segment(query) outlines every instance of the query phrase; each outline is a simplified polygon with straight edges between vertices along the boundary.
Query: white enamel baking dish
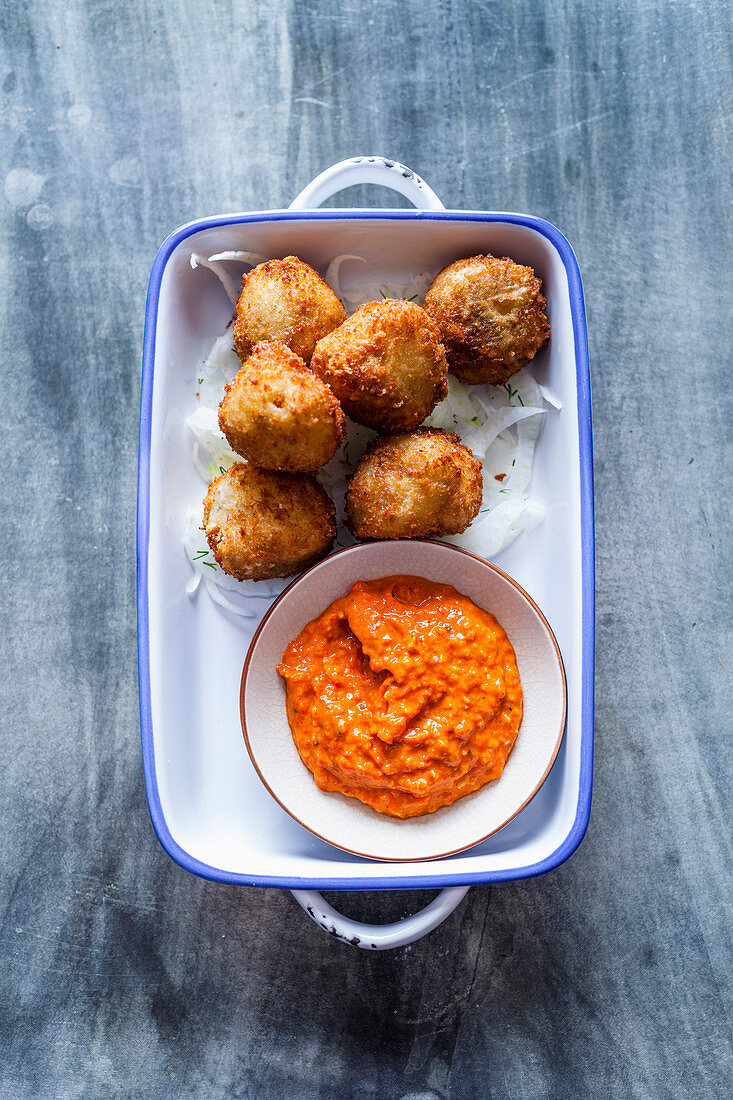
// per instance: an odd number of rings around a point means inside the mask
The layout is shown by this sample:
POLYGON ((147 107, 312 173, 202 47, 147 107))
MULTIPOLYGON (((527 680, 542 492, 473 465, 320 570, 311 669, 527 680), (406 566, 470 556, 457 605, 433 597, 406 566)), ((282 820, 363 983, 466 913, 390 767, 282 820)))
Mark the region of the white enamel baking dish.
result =
POLYGON ((403 165, 381 157, 359 157, 331 167, 303 190, 289 209, 207 218, 181 227, 162 244, 152 268, 147 303, 142 382, 137 540, 140 699, 144 772, 151 817, 162 846, 184 869, 223 883, 290 888, 311 917, 333 934, 364 947, 393 947, 421 937, 449 914, 471 885, 534 876, 557 867, 578 847, 587 826, 591 797, 593 726, 594 611, 592 455, 589 377, 583 294, 577 263, 568 241, 551 224, 528 215, 445 210, 427 184, 403 165), (198 366, 231 317, 231 305, 217 279, 207 270, 191 270, 190 253, 211 254, 227 250, 248 250, 274 257, 296 254, 323 272, 336 253, 360 253, 369 263, 342 267, 342 280, 407 280, 418 272, 435 273, 453 259, 486 251, 533 266, 543 280, 552 330, 552 340, 532 364, 533 374, 562 401, 562 409, 547 414, 536 450, 531 493, 548 507, 545 520, 492 559, 528 591, 547 616, 563 655, 568 689, 566 733, 552 771, 536 796, 508 826, 467 852, 426 863, 383 863, 352 856, 317 839, 286 814, 259 781, 243 743, 238 714, 239 684, 245 652, 259 619, 240 620, 215 605, 201 589, 192 601, 185 592, 192 571, 181 544, 186 508, 204 495, 183 421, 191 410, 198 366), (419 889, 442 888, 442 893, 424 911, 394 926, 362 926, 335 913, 315 891, 322 889, 419 889), (313 209, 335 192, 357 183, 381 184, 407 195, 417 209, 313 209))

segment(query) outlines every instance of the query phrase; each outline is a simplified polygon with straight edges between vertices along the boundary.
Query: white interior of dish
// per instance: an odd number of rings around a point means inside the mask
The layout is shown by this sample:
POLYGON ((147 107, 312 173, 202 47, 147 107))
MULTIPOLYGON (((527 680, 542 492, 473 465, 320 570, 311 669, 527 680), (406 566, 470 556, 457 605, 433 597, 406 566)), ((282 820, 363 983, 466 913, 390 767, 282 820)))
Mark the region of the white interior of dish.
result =
MULTIPOLYGON (((306 215, 296 220, 262 220, 200 231, 180 243, 169 259, 162 279, 156 336, 151 437, 150 537, 148 551, 151 703, 156 777, 162 809, 172 837, 188 855, 221 871, 258 877, 361 884, 377 879, 439 883, 447 875, 518 872, 549 857, 567 838, 576 817, 580 769, 582 657, 580 484, 575 354, 567 275, 555 245, 533 229, 509 223, 455 219, 429 221, 407 211, 398 221, 348 214, 333 220, 306 215), (553 337, 533 362, 534 375, 562 400, 562 410, 547 414, 536 452, 531 493, 548 507, 546 518, 536 530, 524 534, 493 560, 528 591, 545 613, 562 650, 568 685, 567 732, 552 771, 538 794, 514 820, 479 846, 445 860, 416 864, 374 862, 338 850, 302 828, 276 803, 259 780, 246 751, 239 723, 239 683, 244 657, 258 620, 240 620, 218 607, 200 590, 191 601, 184 591, 191 574, 182 544, 185 511, 203 492, 192 462, 184 420, 190 411, 199 364, 231 317, 231 305, 213 273, 190 268, 190 252, 213 253, 227 249, 246 249, 277 257, 293 252, 322 271, 337 252, 359 252, 369 262, 342 268, 342 281, 408 278, 421 271, 433 273, 461 255, 489 251, 531 265, 543 280, 553 337)), ((262 614, 271 602, 262 599, 262 614)))

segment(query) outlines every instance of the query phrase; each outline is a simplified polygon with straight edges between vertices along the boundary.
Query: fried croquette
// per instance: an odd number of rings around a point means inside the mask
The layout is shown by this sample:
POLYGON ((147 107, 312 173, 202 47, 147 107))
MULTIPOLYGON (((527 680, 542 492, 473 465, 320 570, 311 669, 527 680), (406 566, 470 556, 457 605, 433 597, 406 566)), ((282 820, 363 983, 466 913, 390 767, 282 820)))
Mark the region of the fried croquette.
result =
POLYGON ((219 407, 219 426, 235 452, 262 468, 295 472, 312 473, 333 457, 345 433, 346 421, 339 403, 327 385, 305 365, 302 359, 283 344, 261 342, 256 345, 251 355, 225 390, 225 395, 219 407))
POLYGON ((325 555, 330 550, 336 535, 335 510, 333 503, 313 476, 263 470, 249 464, 234 463, 228 470, 210 484, 204 502, 204 528, 209 545, 217 562, 225 572, 239 580, 259 580, 287 576, 305 569, 325 555))
POLYGON ((424 428, 411 432, 377 439, 369 446, 359 462, 348 486, 346 504, 349 527, 356 537, 389 539, 427 537, 461 533, 468 527, 480 509, 483 489, 482 464, 461 442, 459 436, 439 429, 424 428))
POLYGON ((408 431, 420 425, 447 392, 447 365, 438 327, 422 308, 408 301, 387 299, 362 305, 336 330, 319 341, 310 366, 331 388, 349 416, 359 423, 385 433, 408 431))
POLYGON ((535 356, 550 336, 550 327, 545 311, 547 302, 541 291, 542 283, 531 268, 520 265, 506 257, 499 259, 490 255, 475 255, 451 263, 438 274, 426 294, 425 308, 438 324, 446 350, 449 370, 462 381, 471 384, 502 384, 535 356))
POLYGON ((268 260, 244 275, 240 294, 235 308, 234 335, 235 348, 241 360, 245 360, 259 341, 272 341, 284 343, 308 364, 318 340, 339 326, 347 316, 344 307, 329 286, 314 269, 293 255, 280 260, 268 260))

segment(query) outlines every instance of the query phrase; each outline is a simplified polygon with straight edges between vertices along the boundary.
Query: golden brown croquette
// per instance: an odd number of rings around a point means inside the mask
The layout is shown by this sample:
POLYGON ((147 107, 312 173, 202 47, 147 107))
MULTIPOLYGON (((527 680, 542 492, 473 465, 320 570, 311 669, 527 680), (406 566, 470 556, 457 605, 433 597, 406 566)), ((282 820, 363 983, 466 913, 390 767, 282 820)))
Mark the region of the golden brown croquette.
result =
POLYGON ((421 424, 447 392, 447 365, 438 327, 421 307, 407 300, 388 300, 363 304, 337 329, 319 341, 310 366, 331 388, 349 416, 357 422, 384 433, 411 430, 421 424))
POLYGON ((336 535, 335 510, 333 503, 315 478, 308 475, 262 470, 250 464, 236 463, 210 484, 204 502, 204 527, 207 539, 216 560, 224 571, 239 580, 258 580, 287 576, 305 569, 325 555, 330 550, 336 535))
POLYGON ((234 341, 238 355, 243 362, 259 341, 272 341, 284 343, 308 364, 317 341, 341 324, 346 316, 343 306, 329 286, 313 268, 293 255, 280 260, 273 259, 259 265, 244 275, 240 294, 235 308, 234 341))
POLYGON ((434 428, 424 428, 411 432, 377 439, 369 446, 359 462, 347 489, 347 515, 350 529, 357 538, 405 538, 426 537, 460 533, 468 527, 480 509, 483 487, 481 462, 462 444, 458 435, 434 428))
POLYGON ((232 382, 225 387, 225 395, 219 407, 219 426, 235 452, 260 467, 291 472, 313 473, 333 457, 345 433, 345 417, 337 400, 327 385, 305 365, 302 359, 283 344, 262 342, 257 344, 232 382))
POLYGON ((451 263, 437 275, 426 295, 425 308, 438 324, 446 350, 449 370, 462 381, 471 384, 502 384, 535 356, 550 336, 550 326, 545 312, 546 301, 541 291, 541 281, 530 267, 523 266, 506 257, 499 259, 490 255, 475 255, 451 263))

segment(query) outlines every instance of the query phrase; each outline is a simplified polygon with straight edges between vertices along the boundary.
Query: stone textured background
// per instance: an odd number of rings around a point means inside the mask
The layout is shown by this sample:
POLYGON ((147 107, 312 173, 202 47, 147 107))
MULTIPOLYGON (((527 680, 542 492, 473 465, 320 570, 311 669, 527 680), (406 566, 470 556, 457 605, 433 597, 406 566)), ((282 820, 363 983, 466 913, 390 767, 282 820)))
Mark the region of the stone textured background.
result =
MULTIPOLYGON (((731 8, 726 2, 605 0, 207 2, 203 0, 69 0, 68 4, 12 0, 0 10, 0 78, 2 435, 4 482, 1 876, 0 1097, 27 1100, 74 1097, 285 1097, 392 1098, 729 1096, 733 1087, 727 1044, 730 1034, 730 637, 731 99, 731 8), (332 941, 306 919, 286 892, 226 888, 190 877, 164 854, 150 826, 142 782, 137 703, 134 532, 140 357, 146 282, 156 248, 173 227, 202 215, 283 205, 320 169, 346 156, 375 152, 399 158, 423 175, 449 206, 530 211, 562 227, 577 251, 586 288, 592 364, 596 471, 598 615, 595 801, 588 836, 569 864, 538 880, 475 890, 439 931, 412 947, 374 957, 332 941)), ((422 896, 353 894, 336 899, 352 916, 393 919, 426 899, 422 896)), ((386 198, 372 189, 352 198, 375 205, 386 198)))

